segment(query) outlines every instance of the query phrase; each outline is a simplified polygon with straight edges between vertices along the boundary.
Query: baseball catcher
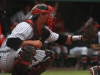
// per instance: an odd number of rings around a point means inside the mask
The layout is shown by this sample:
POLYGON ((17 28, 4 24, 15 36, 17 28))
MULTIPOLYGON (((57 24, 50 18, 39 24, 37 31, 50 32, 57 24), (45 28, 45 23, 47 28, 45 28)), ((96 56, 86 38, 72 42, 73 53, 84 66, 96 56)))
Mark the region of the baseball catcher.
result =
POLYGON ((53 41, 61 45, 67 44, 71 44, 76 42, 79 41, 85 41, 91 38, 91 39, 96 37, 97 33, 94 29, 92 25, 92 23, 93 19, 91 18, 89 19, 81 30, 83 33, 83 35, 66 35, 58 34, 52 31, 52 27, 55 22, 56 18, 55 19, 56 12, 52 6, 44 4, 38 4, 34 6, 31 11, 31 18, 30 16, 29 20, 19 23, 13 30, 11 34, 7 37, 5 41, 2 45, 0 49, 0 58, 1 56, 0 63, 0 67, 1 71, 6 72, 12 71, 12 75, 38 75, 42 74, 45 70, 49 68, 53 61, 55 55, 53 51, 49 50, 41 50, 40 48, 42 47, 42 43, 44 43, 44 41, 52 42, 53 41), (50 28, 45 27, 46 25, 50 28))

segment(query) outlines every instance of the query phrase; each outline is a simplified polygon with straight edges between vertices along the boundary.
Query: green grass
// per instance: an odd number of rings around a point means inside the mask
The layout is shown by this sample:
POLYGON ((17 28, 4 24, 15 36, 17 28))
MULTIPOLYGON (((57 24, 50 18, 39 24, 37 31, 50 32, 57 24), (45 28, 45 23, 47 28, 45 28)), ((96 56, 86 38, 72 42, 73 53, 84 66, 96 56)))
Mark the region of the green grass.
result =
POLYGON ((89 71, 47 71, 42 74, 43 75, 91 75, 89 71))
MULTIPOLYGON (((43 75, 91 75, 89 71, 88 70, 86 71, 80 71, 82 70, 76 71, 68 71, 70 70, 66 71, 65 70, 63 71, 47 71, 42 74, 43 75)), ((0 74, 1 75, 11 75, 9 74, 0 74)))

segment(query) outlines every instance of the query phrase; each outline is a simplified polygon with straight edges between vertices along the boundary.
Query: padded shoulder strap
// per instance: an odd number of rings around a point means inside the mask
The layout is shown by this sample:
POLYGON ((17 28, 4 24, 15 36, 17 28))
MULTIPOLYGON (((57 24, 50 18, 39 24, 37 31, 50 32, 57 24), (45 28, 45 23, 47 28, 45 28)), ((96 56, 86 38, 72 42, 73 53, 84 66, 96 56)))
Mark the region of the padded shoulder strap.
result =
POLYGON ((29 23, 31 23, 29 24, 33 27, 34 24, 32 20, 30 19, 25 21, 29 23))

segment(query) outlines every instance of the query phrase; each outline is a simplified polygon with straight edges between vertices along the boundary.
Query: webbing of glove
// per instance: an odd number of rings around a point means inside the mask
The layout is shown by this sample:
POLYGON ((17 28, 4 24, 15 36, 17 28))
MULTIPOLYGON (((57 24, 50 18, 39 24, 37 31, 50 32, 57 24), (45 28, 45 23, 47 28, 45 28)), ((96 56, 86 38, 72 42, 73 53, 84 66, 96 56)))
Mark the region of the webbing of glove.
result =
POLYGON ((84 38, 91 39, 97 37, 97 30, 95 30, 92 23, 93 23, 93 18, 89 18, 89 19, 81 29, 82 34, 84 38))

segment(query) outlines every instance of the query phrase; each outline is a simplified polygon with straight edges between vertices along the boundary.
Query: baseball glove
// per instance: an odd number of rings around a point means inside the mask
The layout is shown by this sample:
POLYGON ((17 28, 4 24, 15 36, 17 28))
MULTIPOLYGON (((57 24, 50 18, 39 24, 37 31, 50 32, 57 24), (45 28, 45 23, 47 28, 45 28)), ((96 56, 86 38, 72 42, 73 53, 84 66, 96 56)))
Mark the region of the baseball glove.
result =
POLYGON ((92 44, 91 47, 93 50, 100 50, 100 44, 92 44))
POLYGON ((82 28, 80 30, 84 38, 89 39, 91 39, 97 37, 97 30, 95 30, 92 23, 93 23, 93 18, 89 18, 82 28))

